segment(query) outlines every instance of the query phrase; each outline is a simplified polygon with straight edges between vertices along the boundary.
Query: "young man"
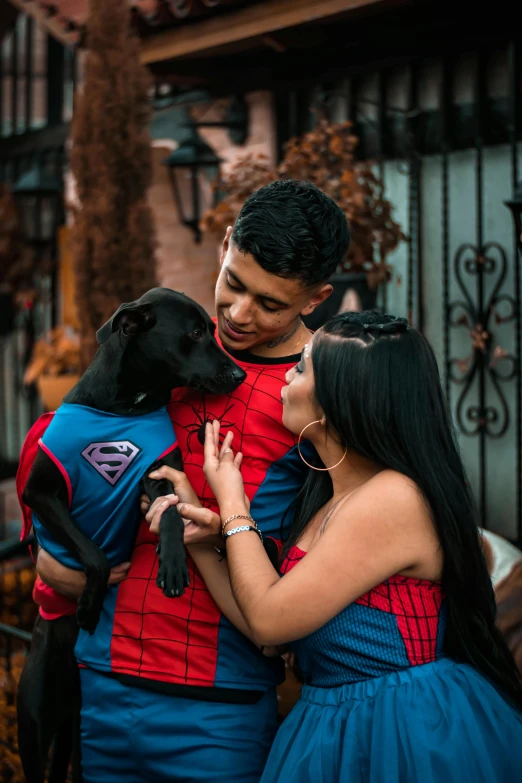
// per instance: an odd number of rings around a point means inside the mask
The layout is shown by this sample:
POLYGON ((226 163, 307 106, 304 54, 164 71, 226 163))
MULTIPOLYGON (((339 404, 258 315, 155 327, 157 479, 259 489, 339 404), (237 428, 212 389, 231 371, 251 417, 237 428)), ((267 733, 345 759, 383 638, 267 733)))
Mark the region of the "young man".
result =
MULTIPOLYGON (((194 564, 190 563, 191 583, 182 598, 166 599, 155 583, 157 569, 156 538, 142 521, 127 578, 108 589, 103 616, 93 637, 81 632, 76 650, 82 677, 82 761, 85 783, 123 781, 130 783, 211 783, 258 783, 276 729, 277 707, 275 688, 285 677, 281 658, 267 658, 226 620, 211 598, 194 564)), ((349 231, 345 216, 335 203, 311 184, 292 180, 275 182, 253 194, 244 205, 233 228, 227 229, 220 261, 221 269, 215 290, 219 341, 247 373, 247 380, 231 395, 213 396, 177 389, 169 407, 184 463, 184 469, 203 506, 215 510, 216 504, 202 474, 205 421, 217 419, 234 432, 234 446, 244 454, 242 471, 253 514, 264 534, 279 538, 282 517, 303 481, 304 471, 296 451, 294 438, 283 426, 280 393, 286 371, 295 364, 310 335, 300 318, 310 313, 332 293, 327 281, 349 248, 349 231)), ((72 597, 81 591, 83 574, 66 570, 42 551, 38 563, 39 574, 47 584, 72 597)))

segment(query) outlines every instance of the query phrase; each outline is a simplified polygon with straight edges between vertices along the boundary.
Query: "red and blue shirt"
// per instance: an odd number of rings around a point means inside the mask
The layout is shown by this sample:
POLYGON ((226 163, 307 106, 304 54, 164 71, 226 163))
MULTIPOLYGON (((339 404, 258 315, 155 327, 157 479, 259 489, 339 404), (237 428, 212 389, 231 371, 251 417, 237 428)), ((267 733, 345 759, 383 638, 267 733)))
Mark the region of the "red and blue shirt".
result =
MULTIPOLYGON (((191 582, 182 598, 166 598, 155 583, 159 559, 156 553, 157 537, 149 532, 147 522, 141 521, 128 575, 120 585, 108 589, 99 625, 93 636, 80 632, 76 652, 80 664, 108 673, 130 676, 135 684, 171 692, 198 692, 218 700, 222 691, 265 691, 284 680, 284 668, 280 659, 268 659, 221 614, 193 562, 189 559, 191 582)), ((224 435, 230 428, 234 433, 234 448, 243 452, 242 472, 246 492, 251 501, 251 513, 265 535, 280 539, 283 522, 291 523, 291 513, 286 514, 303 482, 307 469, 299 458, 295 437, 283 426, 281 392, 287 372, 299 358, 268 359, 247 355, 243 352, 233 356, 248 375, 238 390, 226 395, 209 395, 185 389, 176 389, 167 408, 175 430, 186 473, 204 506, 217 511, 217 505, 203 474, 205 421, 220 419, 224 435)))

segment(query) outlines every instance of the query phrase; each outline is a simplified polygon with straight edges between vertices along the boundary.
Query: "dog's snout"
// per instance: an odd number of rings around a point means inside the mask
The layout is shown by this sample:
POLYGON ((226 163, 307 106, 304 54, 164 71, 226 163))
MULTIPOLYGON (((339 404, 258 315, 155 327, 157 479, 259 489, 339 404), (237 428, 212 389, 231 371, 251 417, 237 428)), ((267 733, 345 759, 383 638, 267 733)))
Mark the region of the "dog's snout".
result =
POLYGON ((237 366, 233 368, 232 373, 232 377, 238 384, 242 383, 245 379, 247 375, 245 371, 239 367, 237 367, 237 366))
POLYGON ((247 373, 237 365, 228 362, 221 365, 221 372, 210 379, 207 383, 202 383, 205 389, 217 394, 230 393, 240 386, 247 377, 247 373))

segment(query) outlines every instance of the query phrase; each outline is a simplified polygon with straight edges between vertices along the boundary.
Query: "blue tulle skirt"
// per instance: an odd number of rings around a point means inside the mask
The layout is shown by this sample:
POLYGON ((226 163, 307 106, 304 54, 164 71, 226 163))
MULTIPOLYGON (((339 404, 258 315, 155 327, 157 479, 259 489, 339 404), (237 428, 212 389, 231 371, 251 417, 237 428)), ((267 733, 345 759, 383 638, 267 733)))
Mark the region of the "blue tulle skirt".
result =
POLYGON ((330 689, 303 686, 302 696, 280 728, 271 751, 261 783, 514 783, 522 780, 522 714, 505 701, 491 684, 470 666, 442 659, 436 662, 411 668, 378 678, 330 689))

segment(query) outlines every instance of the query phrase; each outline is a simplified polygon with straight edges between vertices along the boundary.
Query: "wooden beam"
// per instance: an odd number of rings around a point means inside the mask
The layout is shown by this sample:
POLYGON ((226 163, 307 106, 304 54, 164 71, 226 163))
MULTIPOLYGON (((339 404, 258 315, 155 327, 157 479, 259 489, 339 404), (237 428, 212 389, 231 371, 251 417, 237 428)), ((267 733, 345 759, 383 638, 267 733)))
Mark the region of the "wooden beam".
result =
POLYGON ((30 156, 37 152, 43 152, 60 149, 65 146, 67 140, 70 134, 70 123, 64 123, 59 125, 49 126, 1 139, 2 143, 0 147, 0 160, 8 160, 25 155, 30 156))
POLYGON ((142 43, 141 63, 148 65, 153 63, 203 52, 244 40, 272 34, 284 29, 336 16, 351 11, 374 5, 384 5, 387 0, 270 0, 262 3, 240 9, 234 12, 217 16, 192 25, 184 25, 150 37, 142 43))

